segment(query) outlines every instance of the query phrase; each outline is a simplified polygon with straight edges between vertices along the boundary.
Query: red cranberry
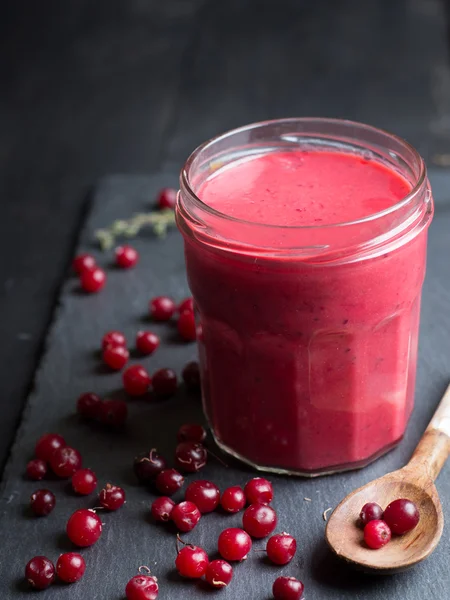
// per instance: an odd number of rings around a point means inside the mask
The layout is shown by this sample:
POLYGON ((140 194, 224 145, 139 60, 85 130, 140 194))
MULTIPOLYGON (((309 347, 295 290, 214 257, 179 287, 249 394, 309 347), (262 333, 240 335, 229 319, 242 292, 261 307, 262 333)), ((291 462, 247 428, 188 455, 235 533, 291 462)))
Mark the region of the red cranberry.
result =
POLYGON ((198 424, 183 424, 179 429, 177 434, 177 438, 178 442, 189 442, 202 443, 206 440, 207 433, 205 429, 202 425, 198 424))
POLYGON ((201 548, 195 546, 187 545, 179 551, 175 563, 177 569, 180 575, 184 577, 193 579, 202 577, 205 573, 209 563, 208 557, 205 551, 201 548))
POLYGON ((102 532, 102 524, 101 520, 93 510, 89 509, 81 509, 74 512, 68 521, 66 529, 69 539, 76 545, 80 547, 87 547, 93 545, 99 538, 102 532))
POLYGON ((275 529, 277 522, 277 516, 273 508, 269 506, 261 504, 251 504, 245 511, 243 515, 243 527, 252 537, 261 538, 268 536, 275 529))
POLYGON ((93 393, 84 393, 77 399, 77 411, 79 415, 86 419, 97 419, 99 416, 101 408, 101 398, 97 395, 93 393))
POLYGON ((175 302, 171 298, 164 296, 160 296, 152 299, 150 303, 150 313, 152 317, 155 321, 166 321, 170 320, 176 309, 175 302))
POLYGON ((36 445, 35 450, 36 457, 48 463, 53 455, 54 451, 67 445, 64 439, 61 435, 53 433, 49 433, 43 435, 38 441, 36 445))
POLYGON ((238 528, 228 528, 221 533, 218 539, 218 550, 220 554, 225 560, 232 561, 240 561, 245 559, 250 551, 252 546, 252 542, 248 533, 238 528))
POLYGON ((131 396, 141 396, 147 393, 151 383, 151 379, 146 370, 140 365, 133 365, 126 369, 123 374, 123 384, 126 392, 131 396))
POLYGON ((30 501, 30 505, 33 512, 38 516, 46 516, 52 512, 54 508, 56 503, 56 499, 54 494, 49 490, 45 489, 41 489, 34 492, 31 496, 30 501))
POLYGON ((126 422, 128 414, 128 408, 125 401, 117 399, 107 399, 101 403, 99 414, 99 421, 103 424, 110 427, 117 428, 122 427, 126 422))
POLYGON ((52 470, 59 478, 70 478, 75 472, 81 468, 82 464, 82 458, 80 453, 76 449, 69 447, 65 447, 55 450, 51 458, 50 465, 52 470))
POLYGON ((160 339, 157 335, 150 331, 139 331, 136 338, 136 346, 139 351, 140 352, 145 355, 150 355, 159 347, 160 343, 160 339))
POLYGON ((176 448, 175 457, 176 464, 180 470, 190 473, 197 472, 206 465, 207 459, 207 452, 203 445, 195 442, 184 442, 178 444, 176 448))
POLYGON ((118 346, 108 346, 103 352, 102 358, 104 363, 113 370, 119 371, 125 366, 128 361, 129 357, 129 352, 126 347, 118 346))
POLYGON ((185 311, 195 312, 194 311, 194 302, 192 297, 189 297, 185 299, 179 304, 178 309, 179 314, 180 314, 185 311))
POLYGON ((156 449, 151 449, 150 451, 135 457, 133 465, 135 474, 140 483, 147 484, 151 482, 166 468, 167 464, 163 456, 158 453, 156 449))
POLYGON ((266 550, 268 557, 274 564, 281 565, 288 564, 292 559, 296 553, 297 545, 295 538, 285 532, 281 534, 277 534, 269 538, 266 546, 266 550))
POLYGON ((185 501, 174 506, 171 513, 171 519, 179 531, 186 532, 192 531, 201 518, 201 514, 197 506, 193 502, 185 501))
POLYGON ((208 513, 214 511, 218 506, 220 498, 220 492, 218 487, 212 482, 204 480, 198 480, 192 482, 187 488, 185 494, 185 499, 195 504, 202 514, 208 513))
POLYGON ((257 503, 262 504, 270 504, 273 499, 273 491, 272 484, 266 479, 257 477, 250 480, 245 486, 244 490, 248 504, 253 504, 257 503))
MULTIPOLYGON (((127 600, 154 600, 157 598, 159 589, 156 577, 154 577, 149 574, 140 573, 140 574, 133 577, 127 584, 125 591, 127 600)), ((145 570, 142 566, 138 571, 145 570)), ((150 573, 149 569, 147 573, 150 573)))
POLYGON ((157 199, 157 203, 160 209, 174 209, 176 204, 177 198, 177 190, 170 188, 162 188, 158 194, 157 199))
POLYGON ((301 600, 304 592, 304 586, 302 582, 293 577, 278 577, 275 581, 273 585, 272 591, 275 600, 301 600))
POLYGON ((173 508, 175 506, 175 502, 166 496, 163 496, 158 498, 152 503, 151 508, 151 514, 155 521, 160 522, 166 522, 170 520, 170 516, 173 508))
POLYGON ((75 257, 72 264, 74 271, 79 275, 86 271, 92 270, 97 266, 95 258, 89 254, 80 254, 75 257))
POLYGON ((374 549, 378 549, 385 545, 390 541, 391 537, 391 531, 388 525, 384 521, 380 520, 371 520, 364 528, 364 539, 368 547, 374 549))
POLYGON ((172 495, 182 487, 184 483, 184 478, 177 470, 173 469, 165 469, 157 476, 156 481, 156 488, 160 493, 168 496, 172 495))
POLYGON ((47 558, 43 556, 36 556, 30 560, 26 566, 25 571, 25 577, 32 588, 39 590, 47 589, 55 580, 55 568, 52 562, 47 558))
POLYGON ((103 336, 102 341, 102 349, 105 350, 109 346, 119 346, 126 347, 127 343, 124 334, 118 331, 109 331, 103 336))
POLYGON ((383 515, 383 519, 387 524, 392 532, 398 535, 404 534, 410 531, 416 527, 419 521, 420 517, 419 511, 416 505, 411 501, 407 499, 397 499, 389 504, 385 510, 383 515))
POLYGON ((233 570, 231 566, 228 562, 218 559, 220 560, 215 560, 209 563, 205 574, 205 578, 208 583, 213 587, 218 588, 226 587, 231 582, 233 575, 233 570))
POLYGON ((200 389, 200 371, 198 362, 193 361, 186 364, 182 372, 182 376, 185 384, 188 390, 195 391, 200 389))
POLYGON ((177 390, 177 377, 174 371, 170 369, 164 368, 155 372, 152 377, 152 385, 154 393, 158 396, 163 397, 168 397, 174 394, 177 390))
POLYGON ((42 480, 47 474, 48 470, 47 463, 40 459, 34 459, 29 461, 26 468, 26 472, 29 479, 36 481, 42 480))
POLYGON ((188 310, 181 313, 178 319, 177 324, 178 331, 182 339, 186 341, 193 341, 197 338, 196 331, 196 327, 194 313, 188 310))
POLYGON ((126 496, 125 492, 122 488, 118 486, 112 485, 108 483, 101 491, 99 495, 99 501, 101 506, 106 509, 112 511, 118 510, 124 504, 126 500, 126 496))
POLYGON ((81 579, 84 574, 86 566, 84 558, 78 553, 71 552, 69 553, 65 553, 60 556, 57 562, 56 569, 57 574, 60 580, 66 583, 73 583, 81 579))
POLYGON ((365 503, 360 513, 360 519, 363 526, 364 526, 369 522, 373 520, 381 520, 383 517, 383 510, 376 502, 365 503))
POLYGON ((115 252, 116 264, 120 267, 126 269, 134 267, 137 263, 139 259, 139 255, 137 251, 132 247, 127 245, 116 247, 115 252))
POLYGON ((236 513, 243 509, 246 503, 246 500, 244 492, 242 488, 238 486, 233 486, 228 488, 223 492, 221 500, 221 505, 224 510, 229 513, 236 513))
POLYGON ((92 269, 82 272, 80 276, 80 283, 83 290, 88 293, 96 293, 100 291, 105 285, 106 281, 106 273, 100 267, 96 267, 92 269))
POLYGON ((97 478, 95 474, 92 470, 88 469, 79 469, 72 477, 72 485, 73 489, 77 494, 84 495, 88 495, 92 493, 95 489, 97 485, 97 478))

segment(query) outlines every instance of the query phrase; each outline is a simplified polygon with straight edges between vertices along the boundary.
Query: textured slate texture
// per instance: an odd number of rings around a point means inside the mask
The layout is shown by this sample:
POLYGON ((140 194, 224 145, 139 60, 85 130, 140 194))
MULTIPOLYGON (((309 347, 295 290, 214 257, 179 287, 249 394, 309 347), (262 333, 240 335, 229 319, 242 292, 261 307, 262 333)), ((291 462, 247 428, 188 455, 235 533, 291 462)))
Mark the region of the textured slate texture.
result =
MULTIPOLYGON (((194 600, 210 595, 201 584, 181 581, 173 570, 175 554, 174 532, 149 521, 150 492, 136 485, 130 467, 135 452, 156 446, 171 458, 175 433, 180 423, 201 417, 198 399, 186 396, 181 388, 176 397, 164 403, 130 402, 130 422, 124 434, 107 432, 79 422, 73 413, 77 394, 90 389, 103 395, 120 394, 120 374, 108 374, 101 368, 97 351, 100 338, 108 328, 121 328, 131 341, 136 331, 149 323, 146 317, 148 298, 164 292, 181 299, 187 292, 180 235, 174 231, 163 241, 144 234, 135 244, 142 254, 138 268, 125 273, 109 268, 107 288, 99 295, 87 297, 79 292, 75 279, 69 278, 65 283, 43 356, 5 475, 1 500, 0 598, 20 600, 30 597, 22 578, 24 565, 35 554, 45 554, 55 561, 60 553, 72 548, 64 533, 66 520, 74 509, 95 505, 95 500, 75 497, 66 482, 50 481, 44 484, 57 494, 57 508, 47 519, 31 518, 26 508, 31 492, 44 485, 23 480, 23 471, 38 436, 46 431, 60 431, 70 443, 82 451, 85 465, 95 469, 102 485, 109 481, 125 486, 129 501, 117 514, 104 514, 104 533, 96 546, 82 551, 88 563, 84 580, 68 588, 57 585, 38 596, 42 598, 82 600, 121 600, 126 582, 143 563, 149 565, 160 580, 160 598, 173 600, 186 596, 194 600)), ((409 572, 394 577, 372 578, 352 571, 335 560, 324 545, 322 511, 333 506, 349 491, 369 480, 402 465, 407 460, 428 421, 450 376, 450 318, 448 312, 450 205, 443 200, 448 178, 436 179, 438 210, 431 230, 428 274, 424 294, 416 408, 405 439, 398 448, 363 471, 310 480, 273 477, 280 530, 290 531, 297 538, 300 550, 291 565, 279 569, 267 564, 258 552, 236 567, 232 586, 220 593, 220 598, 259 600, 270 599, 271 582, 280 574, 299 576, 306 584, 306 600, 328 600, 351 597, 357 600, 421 600, 426 597, 447 597, 450 581, 448 566, 450 543, 447 528, 439 547, 428 561, 409 572)), ((89 219, 80 241, 80 248, 90 248, 93 230, 113 220, 148 208, 159 186, 176 182, 173 177, 161 176, 149 177, 111 177, 101 181, 89 219)), ((180 372, 183 364, 195 355, 195 346, 179 343, 168 325, 150 325, 164 337, 164 343, 155 355, 142 361, 151 370, 168 365, 180 372)), ((220 530, 240 524, 240 517, 217 514, 207 515, 185 539, 201 545, 213 555, 220 530)), ((242 484, 251 476, 248 470, 235 464, 227 469, 211 460, 200 476, 216 481, 222 489, 231 484, 242 484)), ((445 513, 449 518, 450 466, 445 468, 438 482, 445 513)), ((99 254, 99 261, 107 265, 111 257, 99 254)), ((254 548, 265 546, 261 540, 254 548)))

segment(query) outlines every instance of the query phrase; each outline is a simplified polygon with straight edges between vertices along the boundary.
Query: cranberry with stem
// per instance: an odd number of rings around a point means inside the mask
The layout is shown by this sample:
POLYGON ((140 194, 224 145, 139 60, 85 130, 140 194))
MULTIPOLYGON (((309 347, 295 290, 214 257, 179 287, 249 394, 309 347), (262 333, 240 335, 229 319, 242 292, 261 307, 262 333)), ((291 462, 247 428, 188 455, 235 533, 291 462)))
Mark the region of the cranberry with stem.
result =
POLYGON ((107 346, 103 352, 102 357, 103 362, 111 369, 117 371, 121 370, 127 363, 129 359, 129 352, 127 348, 122 346, 107 346))
POLYGON ((390 541, 391 537, 391 531, 388 525, 384 521, 380 520, 371 520, 364 528, 364 540, 368 547, 372 549, 378 549, 384 546, 390 541))
POLYGON ((134 458, 133 468, 136 476, 140 483, 147 484, 153 481, 162 471, 166 469, 167 463, 165 459, 157 450, 153 448, 148 452, 141 454, 134 458))
POLYGON ((206 465, 207 459, 207 452, 203 445, 195 442, 182 442, 177 445, 175 453, 175 458, 176 466, 182 471, 189 473, 197 472, 206 465))
POLYGON ((246 558, 252 547, 252 542, 250 537, 246 531, 238 528, 229 528, 222 531, 218 539, 218 551, 223 558, 228 561, 240 561, 246 558))
POLYGON ((126 496, 125 492, 121 487, 113 485, 108 483, 101 491, 99 495, 99 501, 101 506, 109 511, 113 511, 117 510, 122 507, 126 500, 126 496))
POLYGON ((383 511, 381 507, 377 503, 373 502, 369 502, 364 505, 361 510, 360 515, 360 519, 363 526, 364 526, 369 522, 373 520, 381 520, 383 517, 383 511))
POLYGON ((198 424, 192 424, 188 423, 180 426, 177 435, 177 441, 181 443, 182 442, 189 442, 202 443, 206 440, 207 434, 206 430, 202 425, 198 424))
POLYGON ((246 498, 243 489, 239 486, 233 486, 226 489, 223 493, 221 499, 221 505, 224 510, 229 513, 233 514, 238 512, 244 508, 246 503, 246 498))
POLYGON ((175 312, 176 308, 175 302, 170 298, 166 296, 162 296, 151 299, 149 307, 151 316, 156 321, 169 321, 175 312))
POLYGON ((67 534, 70 540, 76 545, 80 547, 87 547, 95 544, 101 535, 102 531, 102 522, 94 510, 88 509, 81 509, 74 512, 68 520, 66 528, 67 534))
POLYGON ((80 395, 77 401, 77 413, 82 417, 86 419, 96 419, 99 417, 100 409, 102 401, 100 397, 96 394, 89 392, 80 395))
POLYGON ((84 272, 94 269, 97 265, 94 256, 87 254, 80 254, 75 257, 72 263, 73 270, 76 274, 80 275, 84 272))
POLYGON ((387 524, 392 532, 398 535, 402 535, 410 531, 416 527, 420 519, 419 511, 415 503, 407 499, 397 499, 389 504, 384 511, 382 518, 387 524))
POLYGON ((273 499, 273 488, 271 483, 266 478, 256 477, 247 482, 244 488, 244 490, 248 504, 253 504, 257 503, 262 504, 270 504, 273 499))
POLYGON ((195 341, 196 337, 197 337, 195 320, 194 313, 188 310, 186 310, 180 314, 177 323, 177 328, 180 335, 183 340, 188 341, 195 341))
POLYGON ((126 347, 127 343, 124 334, 119 331, 113 330, 108 332, 103 336, 102 341, 102 348, 103 350, 110 346, 119 346, 126 347))
POLYGON ((243 515, 243 527, 253 538, 262 538, 267 536, 274 531, 277 523, 277 517, 276 513, 272 507, 262 504, 251 504, 245 511, 243 515))
POLYGON ((101 404, 99 412, 99 421, 108 427, 117 428, 123 427, 128 417, 128 408, 125 401, 117 399, 106 399, 101 404))
POLYGON ((67 446, 67 445, 64 439, 61 435, 54 433, 47 433, 40 437, 35 447, 35 454, 37 458, 49 463, 54 451, 63 447, 67 446))
POLYGON ((130 396, 136 397, 144 395, 148 392, 151 383, 151 379, 145 368, 141 365, 132 365, 125 370, 122 377, 125 390, 130 396))
POLYGON ((125 590, 127 600, 154 600, 157 598, 159 590, 156 576, 152 576, 149 568, 142 565, 139 569, 139 574, 130 579, 125 590))
POLYGON ((177 197, 177 190, 173 188, 164 188, 159 191, 157 198, 157 203, 160 209, 174 209, 176 205, 177 197))
POLYGON ((138 263, 139 259, 139 255, 137 251, 132 247, 128 245, 118 246, 115 250, 115 257, 117 266, 124 269, 128 269, 134 267, 138 263))
POLYGON ((149 355, 153 354, 160 344, 160 338, 154 333, 150 331, 138 331, 136 338, 136 346, 139 351, 140 352, 145 355, 149 355))
POLYGON ((275 600, 301 600, 304 592, 304 586, 302 582, 293 577, 285 577, 283 576, 276 579, 273 585, 272 592, 275 600))
POLYGON ((276 534, 269 538, 266 547, 267 556, 274 564, 281 565, 288 564, 292 559, 296 553, 297 545, 295 538, 285 532, 280 534, 276 534))
POLYGON ((206 572, 209 562, 208 556, 202 548, 191 545, 187 545, 178 552, 175 562, 176 568, 180 575, 187 578, 194 579, 201 578, 206 572))
POLYGON ((66 583, 73 583, 81 579, 84 574, 86 567, 85 560, 80 554, 72 552, 61 554, 58 559, 56 567, 56 572, 60 580, 66 583))
POLYGON ((97 478, 95 474, 92 470, 88 469, 79 469, 72 477, 72 487, 74 491, 78 494, 83 495, 88 495, 92 493, 95 489, 97 485, 97 478))
POLYGON ((220 491, 216 484, 210 481, 204 480, 197 480, 190 483, 185 492, 185 499, 195 504, 202 514, 208 513, 214 511, 218 506, 220 498, 220 491))
POLYGON ((43 479, 47 475, 48 471, 48 467, 46 462, 40 459, 33 459, 27 463, 26 472, 28 478, 35 481, 39 481, 43 479))
POLYGON ((36 556, 27 563, 25 570, 25 577, 31 587, 38 590, 42 590, 47 588, 55 581, 55 568, 52 562, 46 556, 36 556))
POLYGON ((52 512, 54 508, 56 503, 56 499, 54 494, 50 490, 46 489, 41 489, 36 491, 31 495, 30 502, 30 506, 35 515, 40 516, 46 516, 52 512))
POLYGON ((156 487, 159 493, 169 496, 173 495, 177 491, 182 487, 185 481, 183 475, 174 469, 166 469, 161 471, 156 478, 156 487))
POLYGON ((175 502, 166 496, 163 496, 158 498, 152 503, 151 508, 151 514, 155 521, 160 522, 168 522, 173 508, 175 506, 175 502))
POLYGON ((184 501, 174 506, 171 512, 171 519, 174 523, 177 529, 185 533, 193 530, 198 523, 201 517, 201 514, 198 508, 193 502, 188 501, 184 501))
POLYGON ((189 391, 195 391, 199 390, 201 385, 200 378, 200 371, 198 362, 192 361, 185 365, 182 372, 182 377, 185 384, 189 391))
POLYGON ((164 397, 169 397, 176 393, 178 384, 177 379, 175 372, 172 369, 164 368, 155 372, 152 377, 152 387, 154 392, 157 396, 164 397))
POLYGON ((211 586, 215 588, 219 588, 226 587, 231 582, 233 575, 233 570, 231 566, 228 562, 218 559, 220 560, 215 560, 209 563, 205 575, 205 579, 211 586))
POLYGON ((53 454, 50 461, 50 466, 53 472, 60 478, 69 478, 78 470, 82 468, 82 458, 80 453, 76 449, 69 447, 64 447, 56 450, 53 454))
POLYGON ((100 291, 105 286, 106 282, 106 274, 104 270, 98 267, 94 267, 93 269, 82 272, 80 276, 80 284, 83 290, 88 293, 96 293, 100 291))

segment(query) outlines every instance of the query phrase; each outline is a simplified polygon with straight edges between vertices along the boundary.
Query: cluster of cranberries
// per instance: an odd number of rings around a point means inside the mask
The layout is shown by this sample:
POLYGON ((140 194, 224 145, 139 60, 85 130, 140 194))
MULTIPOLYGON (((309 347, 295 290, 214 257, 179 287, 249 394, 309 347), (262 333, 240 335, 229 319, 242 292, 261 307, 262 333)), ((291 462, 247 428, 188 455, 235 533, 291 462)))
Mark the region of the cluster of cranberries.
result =
POLYGON ((26 566, 25 572, 25 576, 31 587, 37 590, 43 590, 50 586, 55 580, 57 575, 60 580, 65 583, 73 583, 79 580, 83 576, 86 566, 84 559, 80 554, 71 552, 62 554, 58 559, 56 565, 56 570, 52 561, 44 556, 37 556, 31 559, 26 566))
POLYGON ((384 546, 391 540, 392 534, 402 535, 410 531, 416 527, 420 518, 418 507, 410 500, 406 499, 397 499, 390 503, 384 511, 378 504, 374 502, 366 503, 363 507, 360 514, 360 521, 364 528, 364 540, 368 547, 372 549, 378 549, 384 546))

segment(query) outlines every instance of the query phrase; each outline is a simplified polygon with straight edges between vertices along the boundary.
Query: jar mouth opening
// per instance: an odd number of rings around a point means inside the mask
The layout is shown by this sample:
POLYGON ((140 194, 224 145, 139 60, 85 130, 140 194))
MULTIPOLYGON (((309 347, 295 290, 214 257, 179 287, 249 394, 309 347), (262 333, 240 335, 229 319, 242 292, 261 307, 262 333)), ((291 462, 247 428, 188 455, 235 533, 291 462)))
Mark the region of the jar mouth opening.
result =
MULTIPOLYGON (((282 231, 291 230, 306 231, 319 230, 324 228, 324 224, 314 225, 284 225, 251 221, 231 216, 210 206, 201 200, 194 190, 191 179, 191 172, 201 155, 216 144, 225 141, 233 136, 260 129, 267 126, 307 125, 311 127, 316 124, 322 131, 329 125, 330 130, 338 126, 352 128, 357 128, 361 132, 383 136, 395 142, 410 153, 418 168, 418 173, 415 177, 411 190, 406 196, 386 209, 365 216, 355 220, 332 223, 325 225, 327 229, 339 228, 368 223, 392 214, 406 206, 420 191, 427 180, 427 172, 425 164, 422 158, 415 148, 402 138, 383 129, 355 121, 350 120, 314 117, 286 118, 257 122, 227 131, 206 141, 195 149, 187 159, 181 171, 180 178, 180 184, 182 192, 189 196, 190 201, 203 211, 213 216, 238 224, 282 231)), ((338 140, 339 136, 327 138, 327 134, 317 134, 317 138, 338 140)))

